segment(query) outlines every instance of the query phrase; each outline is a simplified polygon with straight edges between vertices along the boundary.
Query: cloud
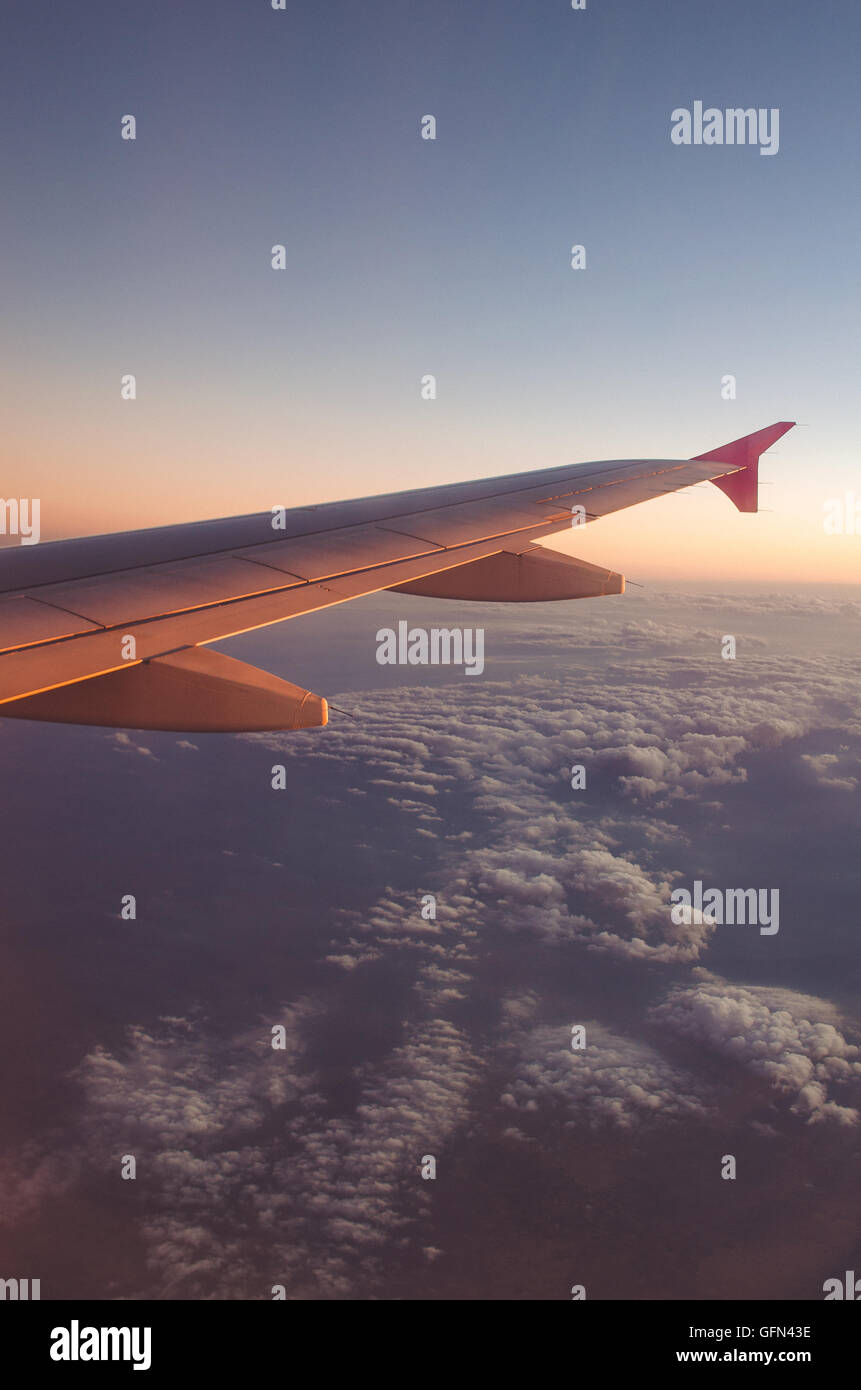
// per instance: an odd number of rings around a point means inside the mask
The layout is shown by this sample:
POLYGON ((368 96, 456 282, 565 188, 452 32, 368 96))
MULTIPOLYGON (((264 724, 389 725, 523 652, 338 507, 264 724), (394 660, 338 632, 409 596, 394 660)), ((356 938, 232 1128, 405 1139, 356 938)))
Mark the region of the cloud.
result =
POLYGON ((706 1118, 709 1108, 698 1093, 702 1086, 693 1076, 672 1065, 649 1045, 618 1034, 595 1022, 585 1024, 586 1048, 572 1051, 570 1027, 541 1025, 524 1037, 521 1056, 513 1078, 501 1096, 502 1104, 519 1113, 522 1119, 552 1111, 562 1128, 575 1130, 584 1123, 593 1129, 608 1125, 627 1130, 654 1118, 706 1118))
MULTIPOLYGON (((354 877, 315 940, 312 978, 323 983, 270 1019, 222 1036, 193 1016, 130 1029, 123 1047, 92 1048, 75 1073, 85 1098, 67 1184, 80 1172, 117 1174, 121 1153, 136 1153, 147 1273, 133 1296, 269 1298, 272 1283, 284 1283, 291 1299, 372 1296, 414 1256, 423 1271, 442 1249, 432 1221, 434 1184, 419 1177, 423 1154, 445 1163, 458 1144, 503 1118, 505 1135, 536 1155, 579 1127, 623 1137, 662 1123, 714 1123, 725 1079, 746 1072, 771 1111, 750 1121, 763 1135, 795 1117, 826 1126, 858 1123, 861 1058, 847 1026, 828 1003, 785 990, 733 985, 694 967, 708 950, 716 928, 701 916, 673 925, 668 895, 703 851, 694 816, 729 819, 724 799, 755 809, 755 773, 764 756, 792 745, 783 767, 816 780, 845 807, 838 753, 799 752, 803 739, 848 738, 857 701, 857 668, 850 663, 759 658, 725 664, 708 651, 715 634, 665 622, 610 629, 593 607, 578 632, 578 646, 616 645, 604 663, 514 680, 386 689, 349 697, 359 722, 332 724, 311 739, 272 734, 248 736, 285 760, 297 759, 350 845, 374 851, 377 878, 354 877), (613 1000, 613 1027, 598 1018, 587 1024, 587 1048, 572 1053, 569 1024, 559 1022, 568 980, 582 964, 613 1000), (374 1042, 346 1056, 337 1049, 367 1024, 374 1042), (273 1052, 268 1029, 281 1021, 288 1048, 273 1052), (574 762, 588 770, 583 793, 570 786, 574 762), (436 919, 421 918, 421 898, 436 895, 436 919), (650 1007, 670 971, 674 987, 650 1007)), ((57 1179, 57 1156, 33 1151, 14 1166, 13 1214, 34 1210, 57 1179)), ((558 645, 561 628, 548 623, 531 636, 558 645)), ((258 853, 238 847, 231 864, 257 863, 258 853)), ((114 742, 131 753, 137 746, 124 734, 114 742)))
POLYGON ((149 748, 136 744, 129 734, 124 731, 119 731, 106 737, 116 745, 114 751, 134 753, 159 761, 155 754, 149 748))
POLYGON ((704 970, 697 970, 697 984, 674 988, 663 1002, 651 1009, 651 1021, 729 1060, 763 1080, 780 1096, 787 1098, 792 1113, 811 1123, 829 1121, 844 1125, 857 1125, 860 1112, 852 1105, 839 1104, 833 1092, 861 1095, 861 1050, 844 1036, 837 1011, 826 1001, 789 990, 757 986, 735 986, 704 970))
MULTIPOLYGON (((426 851, 439 828, 438 846, 459 830, 449 814, 453 796, 467 797, 466 823, 476 842, 451 841, 454 854, 442 863, 478 921, 489 904, 507 930, 532 935, 546 943, 580 942, 595 952, 664 964, 694 963, 709 946, 714 924, 695 917, 674 927, 670 920, 669 895, 678 878, 689 877, 684 806, 695 805, 716 819, 728 791, 744 788, 756 758, 830 727, 845 737, 848 707, 857 708, 857 663, 839 660, 759 658, 702 665, 671 655, 649 660, 627 658, 625 667, 584 668, 571 675, 522 677, 514 682, 476 681, 467 693, 460 686, 404 687, 349 696, 360 720, 348 729, 326 728, 313 743, 279 735, 251 735, 284 756, 324 763, 375 773, 363 785, 387 791, 391 804, 422 825, 426 851), (430 819, 413 794, 433 795, 439 820, 430 819), (574 763, 586 768, 586 790, 569 785, 574 763)), ((592 606, 578 623, 576 640, 593 631, 605 644, 624 639, 626 654, 632 634, 592 606)), ((831 776, 833 754, 818 754, 806 765, 830 791, 850 791, 855 779, 831 776)), ((533 634, 560 642, 561 626, 550 621, 525 623, 519 616, 515 640, 533 634)), ((761 615, 801 612, 793 599, 782 610, 776 597, 741 607, 761 615)), ((650 639, 669 633, 645 616, 638 629, 650 639)), ((801 607, 811 618, 823 615, 820 603, 801 607)), ((710 607, 729 602, 720 595, 710 607)))
POLYGON ((827 788, 850 792, 856 791, 858 787, 858 779, 854 777, 836 777, 832 775, 841 761, 837 754, 823 753, 817 755, 807 754, 801 754, 801 762, 806 765, 818 785, 827 788))
MULTIPOLYGON (((332 1114, 317 1072, 308 1066, 307 1029, 322 1019, 320 1007, 307 1000, 286 1008, 277 1019, 285 1029, 286 1049, 273 1050, 269 1022, 222 1040, 193 1021, 164 1018, 158 1031, 130 1028, 122 1055, 94 1048, 75 1071, 84 1094, 76 1171, 99 1169, 116 1177, 123 1153, 136 1156, 145 1214, 139 1226, 150 1274, 138 1294, 183 1298, 268 1298, 272 1284, 285 1283, 291 1297, 337 1297, 371 1285, 384 1273, 380 1252, 394 1241, 405 1248, 413 1228, 419 1241, 430 1198, 419 1168, 426 1153, 440 1159, 450 1138, 466 1123, 482 1065, 464 1033, 443 1017, 427 1016, 409 1027, 404 1040, 380 1064, 361 1068, 361 1084, 354 1114, 332 1114)), ((56 1180, 57 1158, 42 1157, 30 1179, 19 1181, 12 1211, 25 1213, 56 1180)), ((468 977, 431 967, 426 983, 448 994, 468 977)))

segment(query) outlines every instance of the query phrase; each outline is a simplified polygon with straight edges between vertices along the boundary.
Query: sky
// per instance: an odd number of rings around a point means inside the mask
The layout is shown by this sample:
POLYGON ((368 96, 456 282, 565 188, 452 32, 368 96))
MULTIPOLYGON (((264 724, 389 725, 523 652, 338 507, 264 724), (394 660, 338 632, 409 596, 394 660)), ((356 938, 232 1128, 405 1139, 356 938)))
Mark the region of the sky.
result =
POLYGON ((857 456, 856 116, 858 8, 847 0, 821 12, 768 0, 704 6, 591 2, 581 11, 555 3, 315 5, 252 3, 100 3, 59 10, 10 1, 5 10, 0 89, 4 316, 1 405, 4 494, 41 498, 43 539, 191 520, 604 458, 689 457, 782 418, 800 422, 763 464, 762 516, 739 516, 708 486, 601 523, 577 540, 582 556, 639 578, 857 581, 859 536, 823 533, 823 503, 860 489, 857 456), (751 146, 677 146, 670 141, 671 112, 694 103, 780 110, 779 153, 767 157, 751 146), (134 373, 138 398, 121 400, 120 378, 134 373), (586 269, 571 270, 570 247, 586 246, 586 269), (287 246, 286 270, 270 268, 274 244, 287 246), (136 140, 120 139, 123 115, 136 116, 136 140), (437 140, 421 139, 420 120, 435 115, 437 140), (420 398, 425 374, 437 377, 436 400, 420 398), (724 375, 736 376, 736 399, 721 399, 724 375))

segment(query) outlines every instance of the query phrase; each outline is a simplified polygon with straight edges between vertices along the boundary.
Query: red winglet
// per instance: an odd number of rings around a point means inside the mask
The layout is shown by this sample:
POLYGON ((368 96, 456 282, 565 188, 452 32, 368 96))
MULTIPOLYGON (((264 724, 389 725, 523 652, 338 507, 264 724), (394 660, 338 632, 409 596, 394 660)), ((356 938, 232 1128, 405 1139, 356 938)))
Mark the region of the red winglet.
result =
POLYGON ((694 460, 723 463, 733 468, 743 470, 712 478, 712 482, 728 495, 738 509, 743 512, 756 512, 758 508, 758 464, 760 455, 794 426, 795 422, 779 422, 706 453, 696 456, 694 460))

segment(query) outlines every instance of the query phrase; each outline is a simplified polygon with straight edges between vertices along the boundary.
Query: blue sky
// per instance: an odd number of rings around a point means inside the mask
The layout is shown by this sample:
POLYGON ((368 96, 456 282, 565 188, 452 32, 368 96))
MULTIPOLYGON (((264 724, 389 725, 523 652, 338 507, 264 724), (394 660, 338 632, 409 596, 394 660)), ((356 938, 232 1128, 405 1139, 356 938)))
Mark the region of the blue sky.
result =
MULTIPOLYGON (((96 4, 55 14, 12 3, 1 65, 7 325, 2 423, 10 448, 8 492, 42 496, 45 537, 214 515, 595 458, 690 455, 783 417, 806 423, 784 446, 772 505, 797 523, 857 482, 857 187, 857 9, 846 2, 822 11, 776 4, 591 3, 578 13, 562 4, 327 4, 276 11, 258 4, 96 4), (701 98, 707 105, 780 108, 780 153, 770 158, 749 147, 675 147, 669 137, 671 111, 701 98), (438 377, 437 401, 421 402, 418 381, 428 371, 438 377), (120 401, 121 373, 138 376, 138 401, 120 401), (436 142, 420 140, 419 119, 430 112, 439 122, 436 142), (287 271, 270 269, 270 246, 287 244, 287 271), (587 246, 587 270, 571 271, 569 247, 587 246), (120 117, 136 115, 137 141, 120 140, 120 117), (737 376, 737 400, 720 399, 723 374, 737 376)), ((775 565, 791 578, 800 543, 795 524, 775 565)), ((832 576, 825 557, 813 577, 847 578, 845 552, 832 576)), ((707 517, 740 527, 715 496, 707 517)))

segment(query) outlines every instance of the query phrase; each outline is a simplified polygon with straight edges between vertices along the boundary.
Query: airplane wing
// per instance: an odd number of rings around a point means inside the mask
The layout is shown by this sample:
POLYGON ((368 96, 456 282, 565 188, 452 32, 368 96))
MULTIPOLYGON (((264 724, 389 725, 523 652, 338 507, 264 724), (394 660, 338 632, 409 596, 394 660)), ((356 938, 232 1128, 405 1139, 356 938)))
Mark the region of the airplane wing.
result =
POLYGON ((704 480, 715 482, 742 511, 756 511, 758 457, 793 425, 783 421, 691 460, 629 460, 586 463, 335 503, 140 531, 5 548, 0 553, 0 712, 1 716, 117 727, 190 731, 318 728, 327 722, 326 699, 208 648, 206 644, 380 590, 483 601, 543 601, 623 592, 623 576, 533 543, 545 537, 704 480))

